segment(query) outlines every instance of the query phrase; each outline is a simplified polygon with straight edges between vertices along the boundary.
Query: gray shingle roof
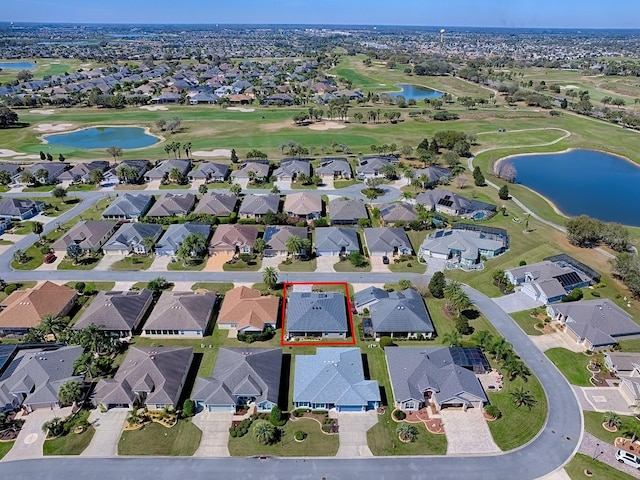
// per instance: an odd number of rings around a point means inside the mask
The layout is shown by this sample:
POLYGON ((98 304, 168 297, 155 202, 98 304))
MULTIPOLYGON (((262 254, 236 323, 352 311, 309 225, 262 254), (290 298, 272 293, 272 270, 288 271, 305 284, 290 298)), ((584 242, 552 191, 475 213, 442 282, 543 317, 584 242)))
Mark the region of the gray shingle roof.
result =
POLYGON ((360 348, 337 348, 316 348, 316 355, 297 355, 295 359, 295 369, 293 402, 328 403, 340 406, 359 405, 365 406, 370 402, 380 402, 380 394, 378 382, 370 380, 365 380, 360 348))
POLYGON ((152 198, 151 195, 143 194, 132 194, 126 193, 119 196, 102 214, 103 217, 123 217, 127 218, 143 216, 149 207, 152 198))
POLYGON ((184 160, 170 159, 161 162, 154 168, 145 173, 145 177, 151 179, 162 179, 169 175, 170 171, 176 167, 182 174, 186 174, 189 169, 191 164, 189 160, 184 160))
POLYGON ((269 163, 251 162, 247 162, 242 165, 240 169, 235 170, 231 172, 230 176, 233 178, 249 178, 249 172, 254 172, 258 178, 267 177, 269 172, 269 163))
POLYGON ((138 326, 151 304, 154 296, 150 290, 143 289, 139 291, 118 292, 120 291, 99 292, 77 322, 73 325, 72 329, 77 330, 84 328, 92 324, 98 326, 100 330, 113 331, 120 331, 135 330, 138 326))
POLYGON ((343 199, 337 199, 329 200, 328 209, 331 221, 352 221, 356 223, 358 219, 363 218, 369 218, 368 217, 365 205, 361 200, 343 199))
POLYGON ((239 209, 239 214, 258 215, 263 215, 270 211, 276 213, 278 210, 280 199, 278 195, 273 194, 255 195, 251 194, 245 196, 239 209))
POLYGON ((168 217, 180 215, 185 215, 193 208, 196 199, 195 195, 190 193, 182 194, 177 194, 167 193, 158 198, 157 200, 147 213, 147 216, 152 217, 168 217))
POLYGON ((315 172, 320 175, 340 175, 346 177, 351 177, 351 167, 348 161, 344 158, 325 158, 322 159, 319 167, 315 169, 315 172))
POLYGON ((206 405, 235 405, 237 396, 251 394, 255 396, 257 404, 266 401, 278 404, 282 359, 282 350, 278 348, 242 348, 220 348, 212 376, 208 378, 198 378, 192 398, 197 401, 201 401, 206 405))
POLYGON ((454 192, 442 189, 434 189, 419 194, 416 198, 416 203, 420 203, 429 208, 433 206, 437 207, 442 206, 448 208, 461 215, 483 210, 493 211, 497 210, 495 205, 473 199, 469 199, 454 192))
POLYGON ((316 228, 315 233, 316 249, 319 251, 340 251, 343 246, 346 251, 354 250, 355 251, 359 250, 359 244, 357 232, 351 228, 329 227, 325 227, 321 228, 316 228))
POLYGON ((413 221, 418 219, 418 215, 412 205, 407 203, 396 203, 394 204, 387 204, 379 207, 380 213, 385 222, 396 222, 401 221, 408 222, 413 221))
POLYGON ((323 332, 342 333, 348 331, 348 325, 345 299, 344 295, 337 292, 292 292, 287 295, 286 318, 286 324, 288 332, 323 332))
POLYGON ((209 192, 201 198, 197 206, 194 211, 194 213, 199 213, 210 214, 225 217, 229 216, 235 209, 238 200, 237 196, 230 194, 224 194, 212 192, 209 192))
POLYGON ((0 215, 9 217, 19 217, 28 212, 33 210, 37 208, 37 203, 31 200, 23 199, 6 198, 1 200, 0 201, 0 215))
POLYGON ((414 289, 407 289, 401 292, 388 292, 375 287, 371 287, 360 294, 360 297, 356 296, 356 305, 364 300, 366 291, 378 300, 368 307, 375 332, 380 333, 400 332, 423 333, 434 333, 434 328, 424 302, 420 295, 414 289))
POLYGON ((52 250, 65 250, 71 243, 80 240, 79 244, 83 249, 96 250, 98 246, 110 233, 116 227, 116 222, 104 221, 82 221, 77 223, 64 235, 52 245, 52 250))
POLYGON ((502 241, 486 238, 479 232, 467 230, 459 230, 438 230, 433 234, 426 237, 420 248, 421 251, 437 253, 443 255, 448 255, 453 250, 461 253, 462 258, 469 260, 475 261, 479 259, 479 250, 497 251, 505 246, 502 241))
POLYGON ((189 292, 182 292, 164 291, 161 295, 144 326, 144 331, 153 330, 186 330, 190 331, 197 330, 205 331, 209 323, 217 297, 214 292, 199 293, 189 292))
POLYGON ((438 403, 461 400, 478 399, 487 402, 487 398, 475 374, 469 370, 456 365, 450 349, 446 347, 386 347, 385 353, 394 395, 396 403, 412 400, 423 401, 425 391, 432 390, 438 403))
POLYGON ((192 223, 186 223, 184 224, 174 224, 170 226, 157 244, 156 250, 177 250, 185 238, 192 233, 201 233, 205 239, 208 239, 211 227, 209 225, 192 223))
POLYGON ((229 169, 227 165, 209 162, 203 162, 194 170, 189 173, 189 178, 196 179, 226 178, 229 169))
POLYGON ((129 248, 132 245, 140 244, 145 238, 152 238, 156 241, 163 232, 162 226, 157 224, 145 224, 135 222, 137 223, 126 223, 120 226, 111 238, 107 241, 103 247, 104 251, 113 250, 121 250, 129 248))
POLYGON ((279 168, 276 169, 272 174, 278 178, 285 177, 293 177, 298 175, 303 174, 310 176, 311 172, 311 166, 308 160, 292 159, 283 159, 280 164, 279 168))
POLYGON ((405 232, 402 228, 396 228, 382 227, 380 228, 365 228, 364 233, 366 244, 370 253, 376 253, 391 254, 396 249, 401 252, 404 250, 412 251, 412 246, 405 232))
POLYGON ((298 227, 283 225, 271 225, 266 227, 264 235, 264 240, 267 246, 266 250, 271 250, 279 252, 287 252, 286 242, 291 236, 296 236, 302 239, 308 238, 308 232, 306 227, 298 227))

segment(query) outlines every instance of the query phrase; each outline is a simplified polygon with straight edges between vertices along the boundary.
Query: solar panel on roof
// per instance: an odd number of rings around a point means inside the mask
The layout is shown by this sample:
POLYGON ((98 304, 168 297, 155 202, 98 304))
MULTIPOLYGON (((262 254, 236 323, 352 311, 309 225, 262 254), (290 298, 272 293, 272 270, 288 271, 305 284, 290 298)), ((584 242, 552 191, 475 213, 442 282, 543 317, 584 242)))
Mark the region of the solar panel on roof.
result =
POLYGON ((449 200, 445 197, 445 198, 439 200, 437 203, 444 206, 449 207, 453 205, 453 201, 449 200))
POLYGON ((572 272, 567 273, 556 276, 555 279, 558 280, 565 289, 569 286, 575 285, 583 281, 577 273, 572 271, 572 272))

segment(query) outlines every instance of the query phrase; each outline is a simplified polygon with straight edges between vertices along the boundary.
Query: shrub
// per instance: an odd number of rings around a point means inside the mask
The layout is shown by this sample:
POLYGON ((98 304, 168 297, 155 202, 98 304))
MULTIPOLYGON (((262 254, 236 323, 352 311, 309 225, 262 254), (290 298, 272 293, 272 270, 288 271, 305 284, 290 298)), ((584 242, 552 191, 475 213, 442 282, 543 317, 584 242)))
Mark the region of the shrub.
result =
POLYGON ((489 415, 495 418, 495 419, 499 419, 500 418, 502 414, 500 410, 494 405, 488 405, 484 407, 484 411, 489 415))
POLYGON ((237 437, 237 432, 235 428, 232 427, 229 429, 230 437, 234 438, 237 437))
POLYGON ((520 260, 519 265, 519 266, 523 266, 527 265, 527 262, 524 260, 520 260))
POLYGON ((406 414, 404 411, 400 410, 395 410, 393 413, 394 418, 397 420, 401 421, 405 419, 406 418, 406 414))
POLYGON ((271 424, 278 427, 283 426, 286 422, 286 418, 283 414, 280 408, 276 405, 274 405, 271 410, 269 417, 269 420, 271 424))
POLYGON ((446 281, 445 277, 443 273, 438 271, 433 274, 428 286, 429 291, 434 298, 444 298, 444 288, 446 285, 446 281))
POLYGON ((75 283, 74 287, 77 292, 82 294, 84 292, 86 285, 85 283, 80 281, 75 283))
POLYGON ((303 431, 296 431, 294 435, 296 440, 300 441, 304 440, 307 436, 307 434, 303 431))
POLYGON ((194 401, 190 399, 186 399, 183 404, 183 415, 186 417, 190 417, 194 416, 195 412, 195 405, 194 401))
POLYGON ((4 293, 7 295, 9 295, 19 288, 14 284, 8 284, 4 289, 4 293))
POLYGON ((384 348, 389 346, 393 346, 395 345, 392 338, 387 336, 384 336, 380 338, 379 344, 381 348, 384 348))

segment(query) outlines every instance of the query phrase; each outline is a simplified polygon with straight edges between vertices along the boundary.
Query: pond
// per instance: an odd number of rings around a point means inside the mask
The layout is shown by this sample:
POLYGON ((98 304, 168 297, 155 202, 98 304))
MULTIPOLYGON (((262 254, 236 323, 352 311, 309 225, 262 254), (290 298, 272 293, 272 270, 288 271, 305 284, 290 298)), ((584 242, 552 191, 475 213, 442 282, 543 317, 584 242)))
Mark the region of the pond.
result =
POLYGON ((0 69, 13 70, 26 70, 35 69, 36 65, 30 62, 0 62, 0 69))
POLYGON ((401 88, 401 91, 386 92, 393 98, 400 96, 403 96, 407 100, 413 99, 418 100, 437 98, 441 98, 443 96, 443 92, 442 92, 421 86, 408 84, 396 84, 397 87, 401 88))
POLYGON ((640 166, 620 157, 602 152, 582 149, 577 149, 562 153, 535 155, 518 155, 509 159, 517 171, 517 182, 534 190, 548 199, 565 215, 574 216, 585 214, 603 221, 621 223, 627 225, 640 226, 640 216, 637 209, 640 204, 640 166))
POLYGON ((124 149, 134 149, 147 147, 153 145, 159 141, 157 137, 147 134, 143 128, 139 127, 92 127, 87 129, 77 130, 72 132, 51 134, 42 137, 51 145, 62 146, 80 149, 99 149, 114 146, 124 149))

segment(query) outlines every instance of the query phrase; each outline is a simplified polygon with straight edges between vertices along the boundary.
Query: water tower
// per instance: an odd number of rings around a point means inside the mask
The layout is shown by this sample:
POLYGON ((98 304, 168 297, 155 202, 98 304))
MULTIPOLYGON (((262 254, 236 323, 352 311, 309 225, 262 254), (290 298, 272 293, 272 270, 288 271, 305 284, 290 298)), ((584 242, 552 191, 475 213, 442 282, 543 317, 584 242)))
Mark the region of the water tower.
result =
POLYGON ((441 44, 445 41, 444 40, 445 29, 441 29, 440 32, 440 42, 441 44))

